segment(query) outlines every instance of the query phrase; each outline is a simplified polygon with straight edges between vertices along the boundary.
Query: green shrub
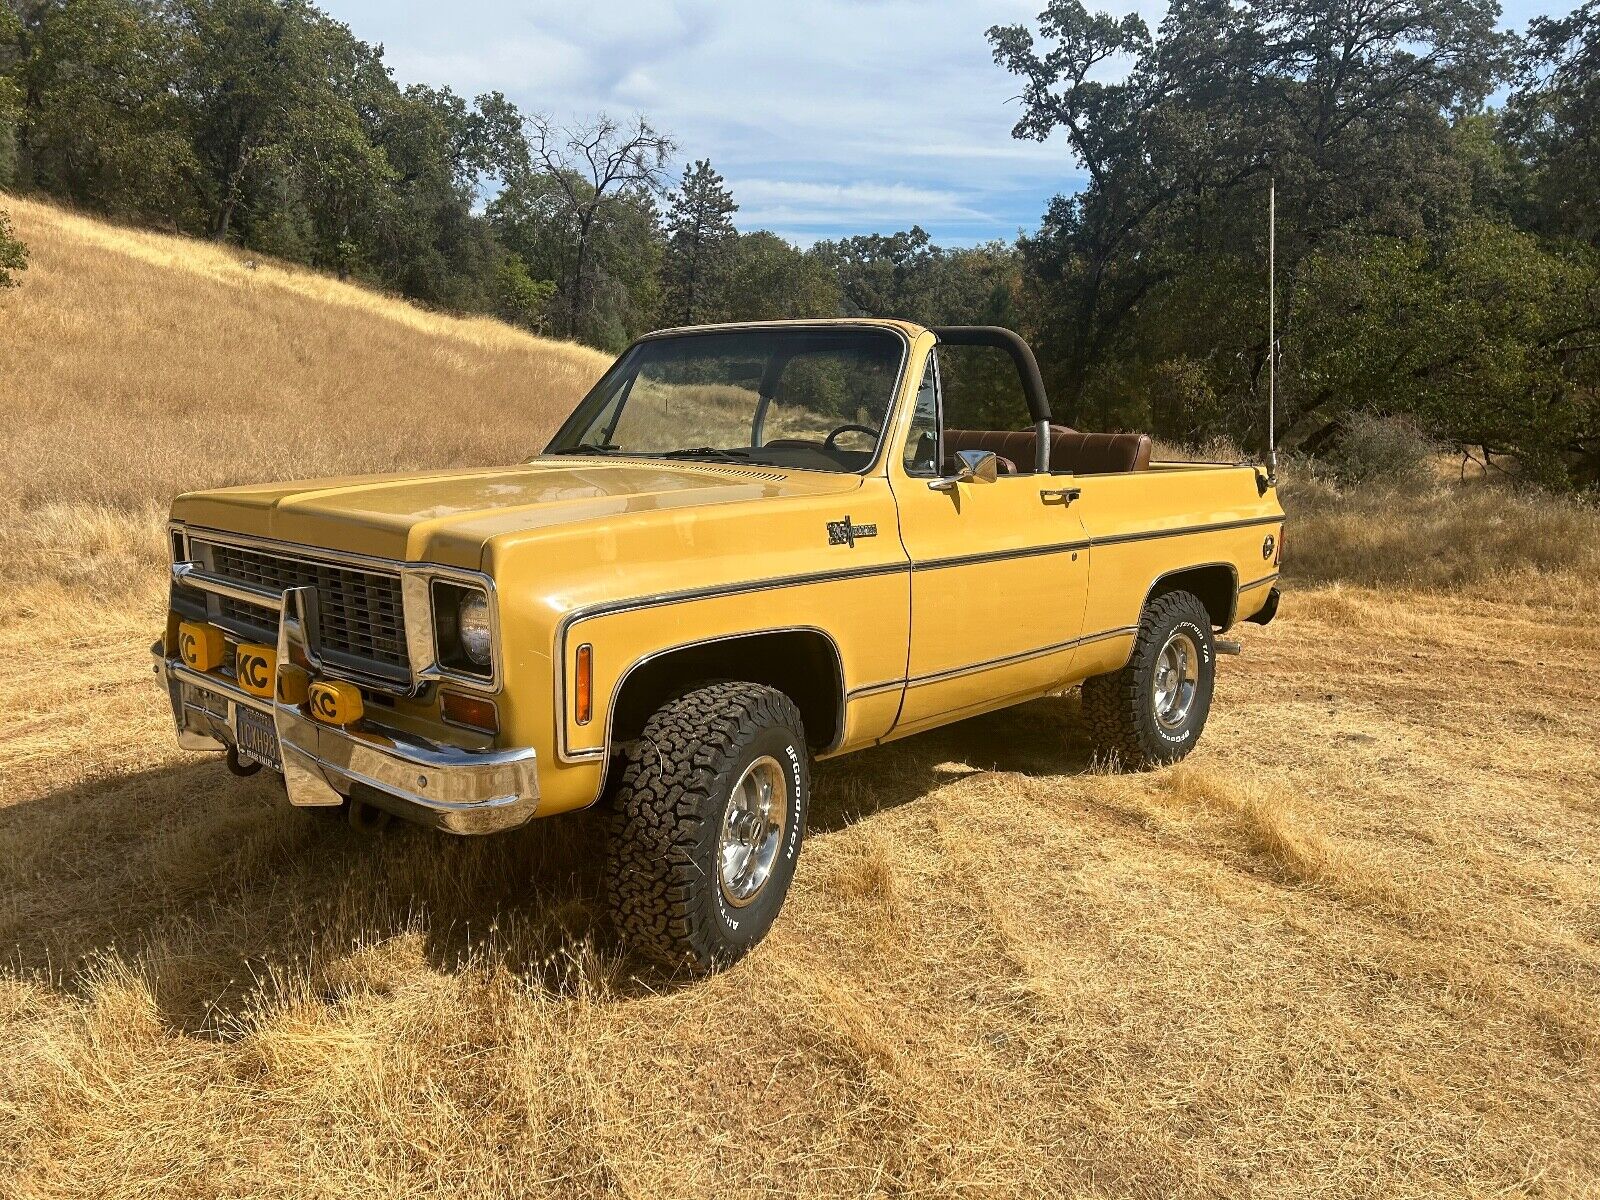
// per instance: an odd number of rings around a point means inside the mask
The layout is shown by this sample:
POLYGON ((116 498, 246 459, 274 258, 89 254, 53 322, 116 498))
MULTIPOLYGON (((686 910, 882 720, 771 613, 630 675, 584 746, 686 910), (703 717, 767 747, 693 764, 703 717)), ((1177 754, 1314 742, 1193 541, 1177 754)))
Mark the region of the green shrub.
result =
POLYGON ((1433 474, 1442 447, 1414 422, 1404 417, 1358 413, 1345 420, 1330 449, 1322 455, 1316 466, 1342 484, 1377 482, 1409 487, 1425 483, 1433 474))
POLYGON ((26 246, 14 237, 8 215, 0 209, 0 288, 17 286, 19 282, 15 277, 15 273, 27 269, 28 253, 26 246))
POLYGON ((499 266, 497 279, 499 294, 498 314, 508 322, 537 331, 542 331, 556 287, 554 281, 534 278, 520 256, 511 253, 503 259, 499 266))

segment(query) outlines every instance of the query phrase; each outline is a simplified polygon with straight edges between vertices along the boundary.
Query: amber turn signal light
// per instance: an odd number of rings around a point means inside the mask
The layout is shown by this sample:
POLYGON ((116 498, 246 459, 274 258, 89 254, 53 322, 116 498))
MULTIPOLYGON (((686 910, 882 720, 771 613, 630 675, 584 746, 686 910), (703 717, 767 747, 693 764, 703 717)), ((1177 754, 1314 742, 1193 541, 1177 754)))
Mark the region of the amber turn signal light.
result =
POLYGON ((498 733, 498 714, 494 702, 486 698, 443 690, 441 694, 441 714, 446 721, 492 734, 498 733))
POLYGON ((592 715, 592 645, 585 643, 578 647, 576 653, 575 692, 574 703, 576 724, 583 725, 589 723, 592 715))

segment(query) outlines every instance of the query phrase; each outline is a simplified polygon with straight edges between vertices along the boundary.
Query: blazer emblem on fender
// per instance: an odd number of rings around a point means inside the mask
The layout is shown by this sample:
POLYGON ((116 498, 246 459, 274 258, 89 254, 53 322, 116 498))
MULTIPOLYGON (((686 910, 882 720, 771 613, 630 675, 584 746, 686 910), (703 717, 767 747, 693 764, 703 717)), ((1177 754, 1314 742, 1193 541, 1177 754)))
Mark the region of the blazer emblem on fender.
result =
POLYGON ((857 539, 876 537, 878 532, 876 524, 853 524, 848 514, 842 521, 828 522, 826 526, 830 545, 847 545, 853 548, 857 539))

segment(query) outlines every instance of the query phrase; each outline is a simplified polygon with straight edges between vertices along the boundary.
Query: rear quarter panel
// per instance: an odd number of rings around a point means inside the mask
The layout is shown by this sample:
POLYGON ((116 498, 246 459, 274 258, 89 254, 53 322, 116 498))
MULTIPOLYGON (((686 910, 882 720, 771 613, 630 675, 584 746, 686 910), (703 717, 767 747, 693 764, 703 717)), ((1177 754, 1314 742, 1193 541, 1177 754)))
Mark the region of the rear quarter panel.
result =
POLYGON ((1273 487, 1262 493, 1255 468, 1163 463, 1134 474, 1079 477, 1081 516, 1091 543, 1085 631, 1123 629, 1131 632, 1086 648, 1073 673, 1085 676, 1118 669, 1127 659, 1145 600, 1162 577, 1190 567, 1223 563, 1234 575, 1236 602, 1233 621, 1244 619, 1261 608, 1278 573, 1272 557, 1282 535, 1284 513, 1273 487), (1263 553, 1270 535, 1273 547, 1263 553))

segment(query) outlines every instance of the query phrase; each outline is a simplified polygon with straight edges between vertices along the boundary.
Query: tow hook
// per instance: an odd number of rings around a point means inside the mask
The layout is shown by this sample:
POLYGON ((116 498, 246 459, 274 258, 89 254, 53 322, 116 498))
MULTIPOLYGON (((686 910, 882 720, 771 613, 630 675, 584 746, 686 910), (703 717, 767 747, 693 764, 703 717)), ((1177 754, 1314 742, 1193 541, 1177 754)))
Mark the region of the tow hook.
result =
POLYGON ((1242 654, 1243 648, 1241 642, 1228 640, 1214 640, 1215 651, 1220 655, 1227 655, 1236 656, 1242 654))
POLYGON ((359 800, 350 799, 347 806, 347 819, 351 828, 361 833, 374 834, 382 831, 388 826, 392 818, 388 811, 359 800))
POLYGON ((226 765, 230 772, 237 776, 248 777, 257 773, 261 768, 261 764, 252 760, 248 761, 241 757, 236 747, 230 746, 226 754, 226 765))

